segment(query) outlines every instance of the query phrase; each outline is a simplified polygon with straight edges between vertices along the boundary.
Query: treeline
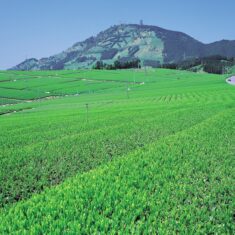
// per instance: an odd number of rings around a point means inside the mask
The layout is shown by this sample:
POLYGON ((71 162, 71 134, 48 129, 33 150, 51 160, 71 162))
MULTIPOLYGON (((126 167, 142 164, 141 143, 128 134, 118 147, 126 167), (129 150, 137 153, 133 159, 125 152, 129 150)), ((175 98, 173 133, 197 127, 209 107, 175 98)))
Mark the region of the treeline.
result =
POLYGON ((164 64, 160 67, 164 68, 173 69, 186 70, 190 70, 196 72, 197 72, 199 68, 208 73, 221 74, 223 74, 228 73, 230 68, 234 65, 235 65, 235 58, 230 58, 218 55, 213 56, 200 58, 198 58, 190 59, 176 63, 164 64))
POLYGON ((107 64, 102 61, 97 61, 95 65, 94 64, 93 69, 99 69, 97 70, 105 69, 109 70, 124 69, 137 68, 141 68, 141 61, 138 59, 135 60, 123 62, 117 60, 112 64, 107 64))

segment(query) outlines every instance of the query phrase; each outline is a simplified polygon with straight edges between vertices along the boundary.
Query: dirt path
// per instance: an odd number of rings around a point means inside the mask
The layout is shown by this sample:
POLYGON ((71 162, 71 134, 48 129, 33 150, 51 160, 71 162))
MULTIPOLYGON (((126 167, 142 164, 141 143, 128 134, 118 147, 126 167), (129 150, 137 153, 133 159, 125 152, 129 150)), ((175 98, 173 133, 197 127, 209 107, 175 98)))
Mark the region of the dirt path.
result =
POLYGON ((233 85, 235 85, 235 76, 233 76, 231 77, 226 80, 228 84, 233 85))

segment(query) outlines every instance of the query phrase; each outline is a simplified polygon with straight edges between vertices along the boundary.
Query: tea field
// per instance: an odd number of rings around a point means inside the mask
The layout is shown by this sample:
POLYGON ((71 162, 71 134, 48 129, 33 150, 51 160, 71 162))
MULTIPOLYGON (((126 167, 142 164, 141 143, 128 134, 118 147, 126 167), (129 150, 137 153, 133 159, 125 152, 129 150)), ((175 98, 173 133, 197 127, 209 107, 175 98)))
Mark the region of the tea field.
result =
POLYGON ((59 71, 0 71, 0 230, 0 234, 235 234, 235 210, 235 87, 226 83, 226 79, 229 75, 218 75, 161 69, 101 71, 97 70, 59 71))

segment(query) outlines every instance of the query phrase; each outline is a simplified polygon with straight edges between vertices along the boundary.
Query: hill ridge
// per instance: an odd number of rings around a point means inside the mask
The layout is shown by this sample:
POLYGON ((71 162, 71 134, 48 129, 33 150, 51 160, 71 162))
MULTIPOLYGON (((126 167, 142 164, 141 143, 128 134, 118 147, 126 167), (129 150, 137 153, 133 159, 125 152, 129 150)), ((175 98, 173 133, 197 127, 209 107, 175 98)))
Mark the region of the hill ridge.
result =
POLYGON ((125 24, 111 26, 105 30, 100 32, 96 36, 92 36, 83 41, 75 43, 65 51, 46 58, 37 59, 33 58, 26 60, 12 68, 12 70, 51 70, 70 69, 91 68, 95 65, 97 61, 102 61, 107 64, 111 64, 118 60, 121 62, 132 61, 136 59, 140 59, 142 66, 158 67, 162 64, 176 62, 190 58, 195 58, 214 55, 218 55, 230 57, 235 57, 235 40, 223 40, 205 44, 182 32, 169 30, 157 26, 149 25, 125 24))

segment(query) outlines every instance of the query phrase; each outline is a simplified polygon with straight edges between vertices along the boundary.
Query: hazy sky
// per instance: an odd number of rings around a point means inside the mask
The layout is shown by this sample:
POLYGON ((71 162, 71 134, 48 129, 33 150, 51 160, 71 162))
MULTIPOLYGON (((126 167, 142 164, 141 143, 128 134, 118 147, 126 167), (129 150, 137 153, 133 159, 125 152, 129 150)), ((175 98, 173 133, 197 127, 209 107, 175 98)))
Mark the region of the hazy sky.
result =
POLYGON ((17 64, 27 58, 33 57, 38 58, 49 56, 62 51, 69 47, 76 42, 83 40, 91 36, 96 34, 112 25, 122 23, 139 23, 140 19, 143 19, 145 24, 157 25, 164 28, 181 31, 186 33, 205 43, 223 39, 235 39, 235 32, 234 28, 235 16, 235 0, 0 0, 0 69, 5 69, 17 64))

